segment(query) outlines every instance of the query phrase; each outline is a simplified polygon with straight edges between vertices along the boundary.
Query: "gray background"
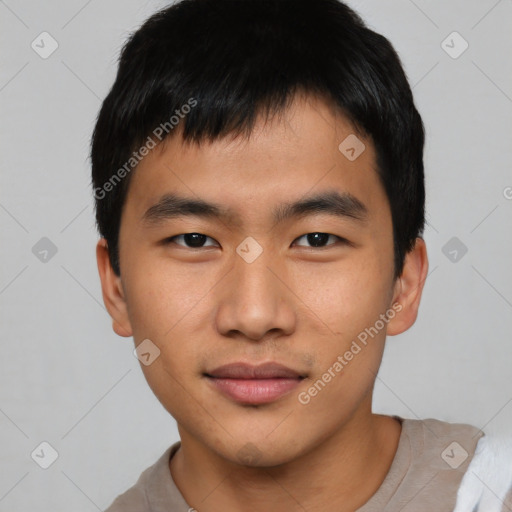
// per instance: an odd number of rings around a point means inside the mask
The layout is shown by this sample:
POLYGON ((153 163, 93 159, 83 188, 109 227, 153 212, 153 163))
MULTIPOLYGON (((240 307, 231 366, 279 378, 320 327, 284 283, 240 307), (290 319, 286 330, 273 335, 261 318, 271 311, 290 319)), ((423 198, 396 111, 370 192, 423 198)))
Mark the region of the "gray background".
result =
MULTIPOLYGON (((114 79, 118 52, 129 33, 165 2, 110 0, 37 1, 0 0, 1 75, 0 80, 1 123, 0 274, 1 353, 0 366, 0 511, 101 510, 129 486, 178 437, 175 423, 149 390, 133 352, 133 339, 115 336, 101 298, 94 251, 97 239, 93 216, 88 145, 97 112, 114 79), (58 459, 46 470, 35 463, 30 454, 45 440, 58 451, 58 459), (30 46, 46 30, 60 46, 44 60, 30 46), (56 246, 57 253, 40 254, 44 236, 56 246)), ((425 234, 430 258, 430 270, 417 323, 406 334, 389 338, 375 393, 375 411, 413 418, 433 417, 454 422, 469 422, 489 432, 506 431, 512 424, 511 330, 512 326, 512 174, 510 168, 512 147, 511 1, 356 0, 349 2, 373 28, 390 39, 402 59, 426 127, 427 229, 425 234), (455 30, 470 44, 459 58, 450 57, 440 44, 455 30), (462 257, 461 243, 468 249, 462 257)), ((455 51, 461 48, 460 41, 448 41, 455 51)))

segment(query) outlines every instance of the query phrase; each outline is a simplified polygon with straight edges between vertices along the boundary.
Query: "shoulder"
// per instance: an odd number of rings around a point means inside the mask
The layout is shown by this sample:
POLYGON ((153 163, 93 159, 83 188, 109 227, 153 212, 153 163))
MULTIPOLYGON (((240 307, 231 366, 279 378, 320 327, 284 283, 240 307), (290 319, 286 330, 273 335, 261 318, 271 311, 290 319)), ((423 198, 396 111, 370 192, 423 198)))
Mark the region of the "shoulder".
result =
POLYGON ((475 454, 458 490, 457 505, 454 512, 503 512, 512 510, 512 436, 487 435, 479 440, 475 454))
POLYGON ((441 469, 466 469, 476 449, 478 442, 485 435, 482 431, 473 425, 462 423, 452 423, 432 418, 418 420, 412 419, 404 419, 402 425, 404 433, 410 440, 413 459, 429 460, 431 464, 441 469))
POLYGON ((145 491, 139 487, 139 481, 134 486, 115 498, 115 499, 107 509, 105 509, 105 512, 150 512, 150 510, 145 491))
MULTIPOLYGON (((410 438, 411 448, 421 465, 427 464, 433 468, 451 470, 455 476, 449 480, 456 491, 456 505, 453 512, 510 512, 512 501, 512 437, 489 434, 474 426, 462 423, 452 423, 430 418, 422 420, 404 420, 403 425, 410 438)), ((451 471, 443 471, 447 476, 451 471)))
POLYGON ((118 496, 104 512, 151 512, 149 492, 153 492, 156 485, 167 477, 168 468, 167 463, 171 453, 179 443, 175 444, 165 450, 165 451, 154 464, 148 467, 142 472, 134 485, 118 496))
POLYGON ((475 443, 485 434, 479 429, 472 425, 464 423, 454 423, 432 418, 428 418, 424 419, 404 419, 402 424, 407 424, 411 430, 417 431, 421 430, 426 439, 437 440, 441 439, 457 437, 461 439, 475 439, 475 443))
POLYGON ((463 423, 451 423, 431 418, 425 419, 402 419, 402 433, 397 453, 395 465, 391 467, 390 500, 386 502, 387 510, 401 510, 405 511, 434 510, 441 512, 453 511, 456 501, 457 491, 473 457, 479 440, 484 435, 477 427, 463 423))
POLYGON ((149 505, 146 493, 146 482, 148 473, 152 468, 152 466, 143 471, 136 483, 130 488, 117 497, 105 511, 106 512, 149 512, 149 505))

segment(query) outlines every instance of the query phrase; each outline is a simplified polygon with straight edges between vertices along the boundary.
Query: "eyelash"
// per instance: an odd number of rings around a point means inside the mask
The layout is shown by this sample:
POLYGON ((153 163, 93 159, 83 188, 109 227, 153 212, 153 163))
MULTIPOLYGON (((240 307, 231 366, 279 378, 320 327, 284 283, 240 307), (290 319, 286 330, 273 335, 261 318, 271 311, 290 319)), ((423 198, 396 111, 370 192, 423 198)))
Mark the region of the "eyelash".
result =
MULTIPOLYGON (((329 233, 319 232, 311 232, 300 236, 295 239, 294 242, 309 235, 316 234, 328 235, 329 237, 333 237, 337 239, 341 243, 347 245, 352 245, 349 241, 341 237, 329 233)), ((175 243, 174 239, 188 235, 194 234, 204 236, 206 236, 207 239, 214 240, 213 238, 207 236, 200 233, 192 232, 190 233, 185 233, 180 235, 176 235, 168 238, 163 241, 164 244, 168 244, 175 243)), ((309 246, 299 246, 302 247, 309 247, 312 249, 324 249, 330 246, 336 245, 333 243, 319 247, 309 246)), ((179 244, 175 244, 186 248, 193 249, 202 249, 205 247, 212 247, 213 245, 204 246, 200 247, 190 247, 185 245, 179 244)))

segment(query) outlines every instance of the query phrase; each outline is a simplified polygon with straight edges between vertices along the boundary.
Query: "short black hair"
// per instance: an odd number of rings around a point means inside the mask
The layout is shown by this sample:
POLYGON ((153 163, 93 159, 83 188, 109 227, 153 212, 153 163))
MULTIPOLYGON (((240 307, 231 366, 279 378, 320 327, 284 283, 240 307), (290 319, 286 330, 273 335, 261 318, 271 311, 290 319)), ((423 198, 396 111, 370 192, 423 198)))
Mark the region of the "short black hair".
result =
POLYGON ((184 141, 214 141, 229 135, 250 135, 258 115, 283 113, 298 92, 323 98, 329 105, 343 113, 359 135, 370 139, 375 146, 377 171, 389 201, 393 224, 395 279, 402 273, 405 255, 414 247, 416 238, 422 236, 425 222, 425 193, 423 163, 424 127, 398 54, 386 38, 368 28, 358 14, 339 0, 181 0, 152 15, 138 30, 131 34, 121 51, 116 79, 99 112, 91 142, 92 184, 94 190, 97 228, 107 242, 111 264, 115 273, 120 276, 118 239, 121 217, 132 170, 140 159, 140 149, 156 138, 166 140, 176 132, 173 128, 177 123, 184 141))

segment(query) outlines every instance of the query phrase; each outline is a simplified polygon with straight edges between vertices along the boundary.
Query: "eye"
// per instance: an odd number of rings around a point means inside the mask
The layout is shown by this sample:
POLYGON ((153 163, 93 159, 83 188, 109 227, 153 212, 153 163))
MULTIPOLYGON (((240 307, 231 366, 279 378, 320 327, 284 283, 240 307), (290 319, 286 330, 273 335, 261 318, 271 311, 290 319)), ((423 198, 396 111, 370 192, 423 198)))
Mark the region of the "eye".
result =
POLYGON ((212 238, 200 233, 188 233, 184 234, 178 235, 165 239, 164 243, 174 243, 190 248, 199 248, 218 245, 212 238), (205 245, 205 241, 210 240, 216 243, 205 245), (186 243, 183 244, 177 241, 179 240, 186 243))
POLYGON ((338 240, 342 243, 348 244, 348 241, 338 236, 326 233, 316 232, 312 232, 314 233, 309 233, 302 236, 296 239, 295 242, 305 238, 312 247, 317 248, 325 247, 327 245, 334 245, 335 243, 326 244, 330 237, 338 240))

